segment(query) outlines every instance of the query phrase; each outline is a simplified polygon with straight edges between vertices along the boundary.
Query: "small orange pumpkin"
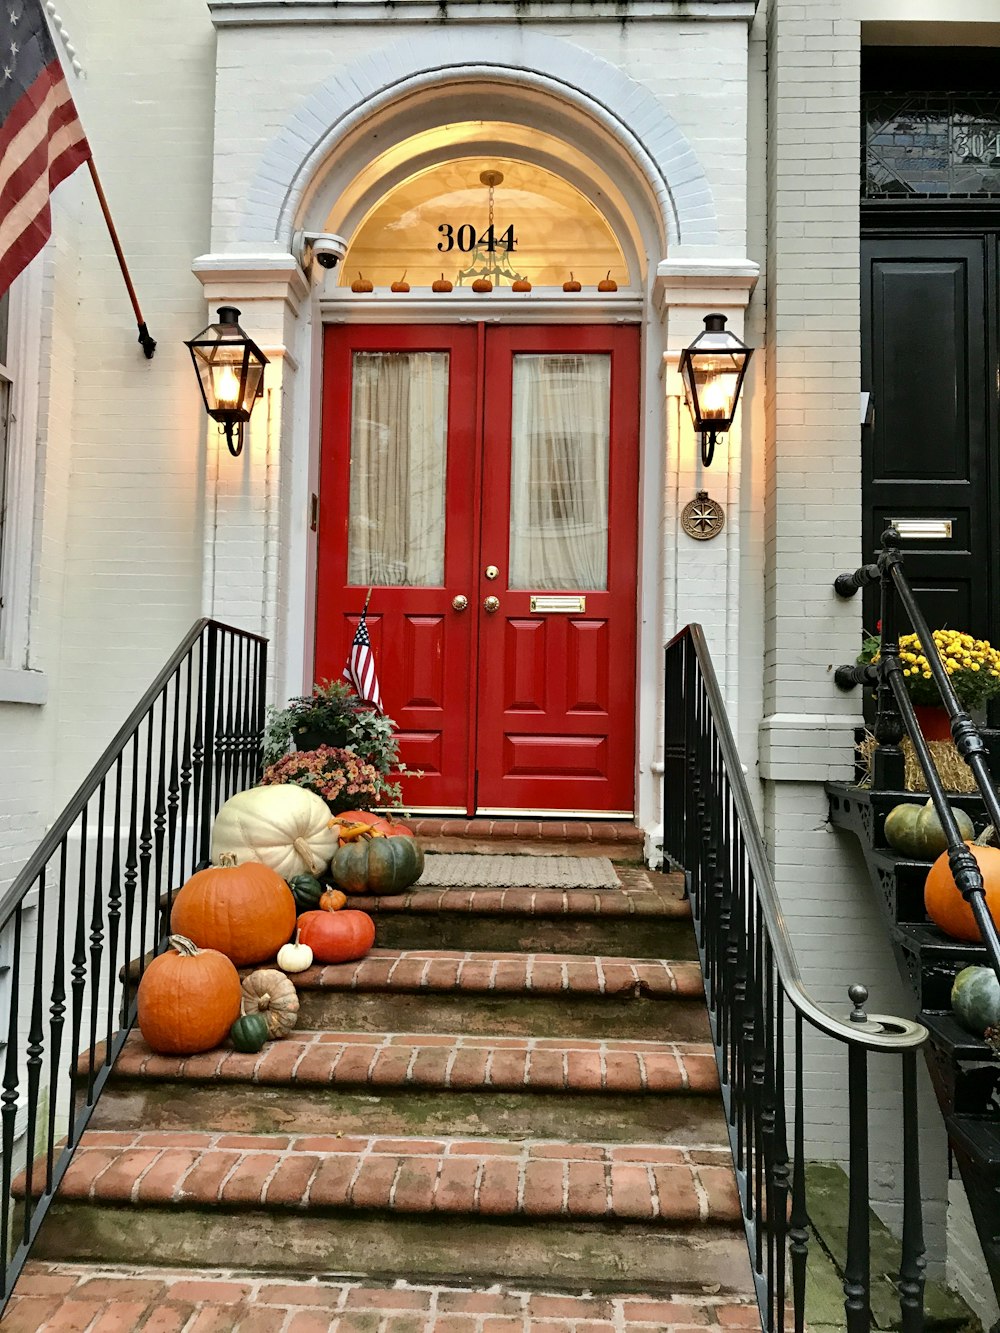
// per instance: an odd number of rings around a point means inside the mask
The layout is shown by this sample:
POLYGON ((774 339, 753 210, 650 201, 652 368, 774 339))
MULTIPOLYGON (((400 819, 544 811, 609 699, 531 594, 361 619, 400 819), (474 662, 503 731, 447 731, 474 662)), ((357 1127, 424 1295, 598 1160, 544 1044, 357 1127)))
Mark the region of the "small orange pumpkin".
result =
POLYGON ((618 289, 617 281, 611 278, 609 270, 605 278, 598 283, 597 290, 602 293, 609 292, 616 292, 618 289))
POLYGON ((351 291, 354 293, 370 293, 374 290, 372 281, 367 279, 359 272, 357 278, 351 283, 351 291))
POLYGON ((335 913, 316 911, 304 913, 299 919, 300 941, 312 948, 315 962, 323 964, 333 964, 361 959, 369 952, 375 940, 375 925, 370 915, 356 909, 347 909, 335 913))
POLYGON ((432 283, 432 291, 436 293, 447 293, 452 291, 454 285, 451 281, 444 278, 444 274, 442 272, 440 279, 436 280, 432 283))
MULTIPOLYGON (((980 943, 981 935, 971 908, 962 896, 952 876, 947 852, 943 852, 934 862, 927 876, 924 893, 925 908, 933 921, 945 934, 954 939, 980 943)), ((1000 927, 1000 849, 985 845, 985 839, 993 834, 990 827, 978 840, 965 844, 971 848, 983 878, 986 902, 993 921, 1000 927)))
POLYGON ((344 908, 347 901, 347 897, 345 893, 338 889, 327 889, 320 897, 318 905, 319 909, 330 912, 335 912, 344 908))
POLYGON ((152 1050, 162 1054, 191 1055, 220 1046, 240 1013, 241 991, 239 975, 231 961, 218 951, 197 948, 189 939, 175 933, 168 938, 168 951, 152 960, 144 970, 137 994, 138 1024, 143 1037, 152 1050))
POLYGON ((570 276, 568 280, 563 283, 563 291, 569 293, 576 293, 582 291, 582 285, 579 281, 575 279, 571 271, 570 276))
POLYGON ((521 278, 514 281, 511 288, 513 292, 530 292, 532 289, 532 283, 526 278, 521 278))
POLYGON ((410 284, 405 281, 406 272, 405 270, 400 279, 393 282, 390 289, 392 293, 408 293, 410 290, 410 284))
POLYGON ((273 958, 280 947, 290 939, 295 929, 296 904, 288 885, 277 872, 258 862, 247 861, 238 866, 234 855, 223 854, 220 866, 210 867, 193 875, 176 895, 171 914, 171 930, 192 940, 201 949, 216 949, 237 965, 254 964, 273 958))
POLYGON ((492 292, 493 288, 493 284, 491 280, 484 277, 476 278, 472 285, 472 290, 477 293, 482 294, 492 292))

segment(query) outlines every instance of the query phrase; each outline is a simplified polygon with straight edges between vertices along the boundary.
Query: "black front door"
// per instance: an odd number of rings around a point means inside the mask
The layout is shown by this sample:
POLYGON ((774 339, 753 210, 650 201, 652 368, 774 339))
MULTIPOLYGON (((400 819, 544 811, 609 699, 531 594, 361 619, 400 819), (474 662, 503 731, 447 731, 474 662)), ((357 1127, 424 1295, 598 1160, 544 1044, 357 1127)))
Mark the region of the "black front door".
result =
MULTIPOLYGON (((873 395, 873 420, 862 431, 865 559, 870 559, 890 519, 902 531, 907 572, 932 627, 955 627, 998 642, 997 574, 1000 551, 998 488, 998 330, 997 231, 981 230, 976 233, 868 235, 862 243, 862 388, 873 395)), ((866 591, 865 628, 876 627, 878 587, 866 591)))

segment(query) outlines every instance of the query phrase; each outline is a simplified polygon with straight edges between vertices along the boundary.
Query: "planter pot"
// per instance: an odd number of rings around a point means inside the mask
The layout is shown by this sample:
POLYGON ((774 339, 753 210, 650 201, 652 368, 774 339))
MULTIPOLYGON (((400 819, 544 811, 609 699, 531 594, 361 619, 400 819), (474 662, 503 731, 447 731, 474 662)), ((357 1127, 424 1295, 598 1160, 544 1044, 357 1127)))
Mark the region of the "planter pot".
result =
POLYGON ((943 706, 915 705, 914 709, 917 720, 925 739, 929 741, 948 741, 952 740, 950 721, 947 710, 943 706))
POLYGON ((342 748, 346 745, 347 737, 346 729, 337 727, 313 729, 308 726, 294 732, 294 741, 297 751, 312 751, 324 745, 336 748, 342 748))

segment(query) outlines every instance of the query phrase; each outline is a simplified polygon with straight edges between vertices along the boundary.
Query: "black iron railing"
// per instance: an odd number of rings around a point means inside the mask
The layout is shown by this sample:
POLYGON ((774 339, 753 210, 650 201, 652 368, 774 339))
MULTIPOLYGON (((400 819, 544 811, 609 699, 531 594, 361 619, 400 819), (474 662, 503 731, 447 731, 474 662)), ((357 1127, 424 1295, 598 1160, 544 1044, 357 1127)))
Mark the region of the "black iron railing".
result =
POLYGON ((194 625, 8 890, 0 896, 0 1028, 2 1175, 0 1186, 0 1237, 4 1258, 0 1306, 2 1310, 136 1015, 136 991, 145 958, 163 948, 172 893, 207 856, 211 823, 219 804, 259 776, 265 700, 267 644, 263 639, 208 619, 194 625), (14 1201, 11 1184, 20 1171, 23 1183, 14 1201), (138 959, 137 975, 128 965, 138 959))
POLYGON ((867 584, 880 583, 881 644, 878 662, 840 666, 834 680, 844 690, 863 684, 876 690, 876 713, 873 730, 877 743, 873 758, 872 784, 876 790, 903 790, 905 786, 905 758, 899 742, 908 734, 935 810, 947 839, 949 864, 955 883, 973 912, 992 967, 1000 980, 1000 936, 988 910, 982 876, 974 855, 963 840, 906 687, 899 647, 899 607, 903 607, 917 636, 943 705, 949 716, 953 741, 972 773, 991 824, 1000 835, 1000 802, 987 763, 987 750, 979 729, 960 703, 929 628, 903 570, 900 533, 891 526, 884 532, 877 562, 838 576, 833 586, 840 597, 850 597, 867 584))
POLYGON ((853 1011, 845 1020, 815 1003, 804 988, 786 929, 722 696, 701 627, 691 624, 668 644, 665 663, 664 850, 687 878, 749 1249, 764 1330, 804 1330, 810 1229, 805 1177, 807 1135, 803 1039, 806 1025, 846 1046, 849 1125, 849 1210, 844 1284, 846 1329, 851 1333, 870 1330, 868 1054, 894 1055, 901 1064, 903 1159, 903 1234, 898 1284, 903 1333, 923 1330, 924 1252, 919 1174, 915 1055, 928 1034, 921 1025, 904 1019, 865 1014, 866 990, 861 985, 849 988, 853 1011))

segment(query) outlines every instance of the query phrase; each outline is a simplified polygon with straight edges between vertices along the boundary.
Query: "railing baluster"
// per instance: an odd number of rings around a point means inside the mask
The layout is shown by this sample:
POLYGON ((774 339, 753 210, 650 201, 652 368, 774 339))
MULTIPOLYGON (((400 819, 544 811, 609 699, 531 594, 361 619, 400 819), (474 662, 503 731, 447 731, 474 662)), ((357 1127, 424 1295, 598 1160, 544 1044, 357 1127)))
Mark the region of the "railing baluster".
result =
POLYGON ((902 1333, 921 1333, 924 1327, 923 1309, 925 1272, 924 1240, 922 1218, 918 1119, 916 1054, 911 1051, 903 1055, 903 1222, 900 1273, 898 1285, 900 1300, 902 1333))
POLYGON ((37 909, 34 938, 34 967, 32 973, 32 995, 30 1024, 27 1043, 26 1078, 27 1094, 25 1139, 27 1158, 22 1237, 25 1244, 29 1239, 35 1204, 34 1178, 36 1129, 40 1086, 40 1078, 44 1052, 43 1003, 43 968, 45 944, 45 871, 39 878, 37 909))
MULTIPOLYGON (((22 909, 19 903, 14 910, 12 921, 11 960, 9 975, 10 986, 4 1076, 2 1082, 3 1091, 0 1095, 0 1122, 2 1126, 3 1157, 2 1178, 0 1182, 0 1238, 5 1256, 11 1254, 11 1194, 17 1114, 19 1098, 19 1047, 18 1036, 21 944, 22 936, 22 909)), ((3 1294, 5 1301, 9 1296, 14 1277, 5 1267, 3 1294)))
MULTIPOLYGON (((102 967, 104 931, 104 917, 103 854, 106 788, 103 780, 98 790, 97 833, 95 847, 93 898, 90 926, 90 1029, 87 1094, 87 1104, 93 1104, 96 1072, 96 1054, 102 967)), ((110 993, 114 985, 113 974, 109 979, 109 1009, 111 1008, 110 993)), ((74 1058, 80 1055, 79 1051, 73 1051, 74 1058)), ((86 848, 81 848, 81 855, 85 854, 86 848)))
POLYGON ((792 1269, 794 1324, 796 1333, 804 1333, 806 1280, 809 1237, 805 1174, 804 1060, 803 1020, 800 1012, 796 1011, 794 1029, 794 1138, 792 1180, 792 1205, 790 1217, 790 1256, 792 1269))
MULTIPOLYGON (((50 1002, 50 1085, 57 1089, 62 1049, 62 1037, 65 1020, 66 1003, 64 951, 61 945, 54 949, 53 974, 50 1002)), ((60 942, 64 940, 66 925, 67 874, 67 844, 65 836, 60 843, 56 913, 55 940, 60 942)), ((54 1186, 54 1163, 58 1106, 58 1095, 50 1095, 48 1113, 46 1193, 52 1193, 54 1186)))
POLYGON ((867 1052, 861 1047, 850 1047, 848 1053, 849 1118, 849 1211, 846 1258, 844 1272, 845 1311, 847 1333, 869 1333, 871 1325, 870 1286, 869 1171, 867 1106, 867 1052))

